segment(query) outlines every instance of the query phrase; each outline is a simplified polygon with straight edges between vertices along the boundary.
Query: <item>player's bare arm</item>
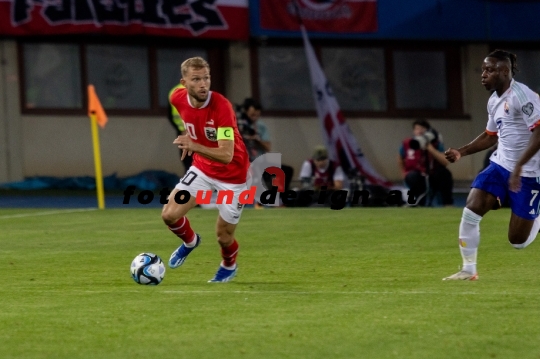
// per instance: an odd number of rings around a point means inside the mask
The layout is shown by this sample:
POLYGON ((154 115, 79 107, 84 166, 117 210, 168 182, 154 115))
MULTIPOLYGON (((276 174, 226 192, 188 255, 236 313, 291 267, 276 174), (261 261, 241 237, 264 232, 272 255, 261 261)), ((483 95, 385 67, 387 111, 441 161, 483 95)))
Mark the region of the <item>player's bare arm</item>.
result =
POLYGON ((208 147, 192 141, 188 135, 183 136, 179 136, 172 142, 176 144, 181 150, 193 153, 197 153, 203 156, 220 163, 227 164, 231 162, 233 157, 234 151, 234 140, 218 140, 218 148, 208 147))
POLYGON ((487 132, 484 132, 481 134, 470 143, 458 149, 450 148, 446 150, 444 154, 446 159, 451 163, 458 161, 462 157, 476 153, 487 149, 491 147, 497 143, 498 139, 497 135, 488 134, 487 132))
POLYGON ((509 179, 509 189, 514 192, 519 192, 521 185, 521 176, 522 168, 540 149, 540 130, 537 129, 533 131, 527 147, 516 164, 516 165, 509 179))

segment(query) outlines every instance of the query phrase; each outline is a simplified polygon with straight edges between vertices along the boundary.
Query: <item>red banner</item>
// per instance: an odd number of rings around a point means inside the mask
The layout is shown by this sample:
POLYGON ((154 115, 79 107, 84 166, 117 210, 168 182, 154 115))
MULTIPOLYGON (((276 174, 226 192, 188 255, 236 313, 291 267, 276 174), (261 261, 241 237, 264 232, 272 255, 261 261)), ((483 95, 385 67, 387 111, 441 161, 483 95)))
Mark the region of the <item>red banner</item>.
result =
POLYGON ((169 0, 163 1, 149 0, 0 0, 0 35, 12 35, 16 36, 35 35, 82 34, 82 33, 121 35, 148 35, 211 38, 244 40, 249 38, 248 15, 248 0, 169 0))
POLYGON ((377 30, 377 0, 260 0, 259 5, 260 26, 262 30, 295 31, 299 31, 299 22, 296 9, 295 2, 298 6, 298 11, 305 27, 311 32, 340 33, 352 33, 373 32, 377 30))

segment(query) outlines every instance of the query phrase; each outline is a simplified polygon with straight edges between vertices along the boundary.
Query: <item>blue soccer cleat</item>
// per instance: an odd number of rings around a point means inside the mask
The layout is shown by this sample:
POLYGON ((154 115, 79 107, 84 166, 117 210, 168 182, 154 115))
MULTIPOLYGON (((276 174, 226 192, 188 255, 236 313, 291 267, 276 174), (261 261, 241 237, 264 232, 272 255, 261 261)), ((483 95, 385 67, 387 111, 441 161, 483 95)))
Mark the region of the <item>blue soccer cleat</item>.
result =
POLYGON ((221 283, 228 282, 234 278, 236 276, 237 272, 237 267, 234 268, 236 269, 229 270, 221 266, 219 268, 213 279, 209 280, 208 283, 221 283))
POLYGON ((186 247, 184 243, 176 250, 173 252, 171 256, 168 264, 171 269, 174 269, 180 267, 185 261, 187 257, 194 249, 200 245, 201 241, 201 237, 197 234, 196 235, 196 243, 194 247, 186 247))

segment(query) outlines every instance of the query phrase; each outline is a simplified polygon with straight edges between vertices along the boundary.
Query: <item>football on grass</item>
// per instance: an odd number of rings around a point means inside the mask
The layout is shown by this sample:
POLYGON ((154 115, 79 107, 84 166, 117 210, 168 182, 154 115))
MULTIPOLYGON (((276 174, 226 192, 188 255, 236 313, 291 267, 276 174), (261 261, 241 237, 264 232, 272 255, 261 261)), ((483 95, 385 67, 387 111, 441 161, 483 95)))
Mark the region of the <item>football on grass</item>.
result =
POLYGON ((131 264, 131 268, 130 268, 132 277, 136 283, 144 285, 155 285, 159 284, 163 280, 165 273, 165 267, 160 257, 152 253, 141 253, 135 257, 131 264))

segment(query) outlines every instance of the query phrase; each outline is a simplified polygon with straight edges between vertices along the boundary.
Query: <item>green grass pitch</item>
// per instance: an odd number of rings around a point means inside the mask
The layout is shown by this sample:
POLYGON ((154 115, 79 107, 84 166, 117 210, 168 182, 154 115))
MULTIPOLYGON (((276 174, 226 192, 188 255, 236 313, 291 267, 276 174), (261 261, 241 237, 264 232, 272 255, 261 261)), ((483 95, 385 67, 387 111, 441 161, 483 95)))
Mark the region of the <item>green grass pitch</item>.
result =
POLYGON ((217 211, 194 209, 189 216, 193 228, 202 235, 202 245, 193 252, 181 268, 166 271, 163 283, 154 287, 138 285, 130 277, 129 267, 133 257, 142 252, 156 252, 165 262, 180 242, 161 222, 159 209, 124 209, 100 211, 43 213, 42 209, 0 210, 0 243, 2 283, 0 287, 0 358, 314 358, 431 358, 479 359, 484 358, 518 359, 540 358, 540 242, 520 251, 513 249, 506 240, 510 210, 491 211, 481 222, 482 239, 479 254, 479 282, 442 282, 442 278, 457 271, 461 261, 457 241, 457 232, 462 210, 458 208, 354 208, 335 211, 328 209, 246 209, 236 232, 240 247, 238 277, 231 283, 217 284, 206 283, 216 271, 220 258, 214 232, 217 211))

